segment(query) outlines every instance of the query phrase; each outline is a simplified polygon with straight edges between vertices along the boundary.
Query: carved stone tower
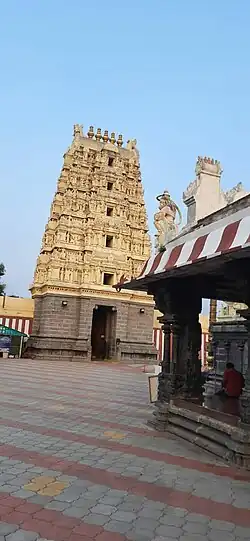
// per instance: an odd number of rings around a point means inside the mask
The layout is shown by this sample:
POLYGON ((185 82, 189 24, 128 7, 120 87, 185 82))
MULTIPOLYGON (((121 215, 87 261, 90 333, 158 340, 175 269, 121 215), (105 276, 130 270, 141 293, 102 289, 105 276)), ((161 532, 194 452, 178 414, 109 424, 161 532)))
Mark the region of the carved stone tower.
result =
POLYGON ((187 225, 194 225, 199 220, 223 207, 226 204, 224 195, 221 189, 220 183, 222 171, 220 163, 216 160, 205 157, 198 157, 195 170, 196 178, 192 183, 191 182, 183 195, 183 201, 188 208, 187 219, 187 225))
POLYGON ((117 292, 112 286, 120 281, 122 276, 130 277, 138 274, 143 263, 150 256, 150 245, 138 153, 135 140, 129 141, 124 149, 121 134, 117 140, 113 132, 109 138, 107 130, 102 134, 99 128, 95 134, 92 125, 85 137, 81 125, 74 125, 73 142, 64 156, 64 161, 43 239, 31 290, 35 303, 33 330, 28 346, 27 355, 42 359, 88 361, 92 359, 109 358, 124 361, 142 362, 156 359, 152 344, 153 312, 153 301, 146 294, 131 292, 117 292))
POLYGON ((222 171, 220 162, 211 158, 198 156, 195 169, 196 179, 190 183, 183 195, 183 201, 187 207, 187 227, 186 228, 195 225, 200 220, 209 215, 249 194, 241 182, 240 182, 227 192, 223 192, 220 184, 222 171))

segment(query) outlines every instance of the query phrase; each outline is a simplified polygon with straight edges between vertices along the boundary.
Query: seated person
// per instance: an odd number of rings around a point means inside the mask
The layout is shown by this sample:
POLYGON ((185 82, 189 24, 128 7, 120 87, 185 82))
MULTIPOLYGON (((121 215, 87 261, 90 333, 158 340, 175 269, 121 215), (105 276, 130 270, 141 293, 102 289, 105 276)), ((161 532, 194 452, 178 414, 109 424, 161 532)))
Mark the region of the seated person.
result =
POLYGON ((240 372, 236 370, 233 363, 228 362, 224 373, 222 387, 218 394, 223 395, 230 398, 239 398, 242 393, 245 383, 244 377, 240 372))

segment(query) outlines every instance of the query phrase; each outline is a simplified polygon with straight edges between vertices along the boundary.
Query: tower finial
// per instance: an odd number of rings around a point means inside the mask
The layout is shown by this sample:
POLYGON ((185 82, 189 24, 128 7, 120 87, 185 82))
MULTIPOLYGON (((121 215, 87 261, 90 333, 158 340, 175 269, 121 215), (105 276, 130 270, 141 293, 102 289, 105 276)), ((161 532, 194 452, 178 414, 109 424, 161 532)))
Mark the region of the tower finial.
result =
POLYGON ((113 144, 115 144, 116 141, 115 134, 114 132, 111 133, 110 142, 113 144))
POLYGON ((94 130, 93 126, 90 126, 89 129, 88 134, 87 134, 90 139, 91 137, 91 140, 94 136, 94 130))
POLYGON ((120 148, 123 144, 123 138, 121 134, 119 136, 118 135, 117 144, 120 148))
POLYGON ((103 140, 104 142, 108 142, 109 140, 108 130, 106 130, 104 131, 103 140))
POLYGON ((200 156, 198 156, 196 163, 195 171, 196 175, 198 175, 203 171, 205 171, 211 174, 221 175, 223 171, 220 163, 218 160, 214 160, 213 158, 205 156, 204 157, 200 156))
POLYGON ((101 128, 97 128, 96 139, 98 141, 100 141, 102 137, 101 130, 101 128))

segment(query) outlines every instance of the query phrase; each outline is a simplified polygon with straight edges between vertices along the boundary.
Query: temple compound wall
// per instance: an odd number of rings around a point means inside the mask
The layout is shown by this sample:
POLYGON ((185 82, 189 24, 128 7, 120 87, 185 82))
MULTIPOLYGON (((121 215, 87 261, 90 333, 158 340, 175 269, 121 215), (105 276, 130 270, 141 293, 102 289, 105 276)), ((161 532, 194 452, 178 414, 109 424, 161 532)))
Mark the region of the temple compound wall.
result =
POLYGON ((139 156, 135 140, 129 141, 124 149, 121 134, 116 141, 114 132, 109 136, 107 130, 102 134, 99 128, 95 133, 93 127, 84 136, 82 126, 75 124, 73 141, 64 156, 64 161, 42 242, 41 250, 38 258, 31 291, 35 304, 33 328, 26 355, 35 358, 55 360, 86 361, 104 359, 111 359, 129 362, 155 362, 156 351, 152 343, 154 301, 144 293, 128 291, 117 292, 112 286, 124 278, 138 275, 145 260, 149 257, 151 249, 140 169, 139 156))

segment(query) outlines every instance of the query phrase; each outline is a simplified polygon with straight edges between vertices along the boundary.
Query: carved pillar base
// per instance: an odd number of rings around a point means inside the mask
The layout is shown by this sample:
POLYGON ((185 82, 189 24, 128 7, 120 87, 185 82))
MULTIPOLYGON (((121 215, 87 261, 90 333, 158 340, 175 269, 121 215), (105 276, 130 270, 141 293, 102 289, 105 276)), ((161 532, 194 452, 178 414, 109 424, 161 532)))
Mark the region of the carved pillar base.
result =
POLYGON ((166 431, 168 426, 168 420, 169 408, 170 404, 165 402, 158 402, 157 404, 156 402, 155 410, 153 414, 153 418, 148 421, 147 424, 151 427, 158 431, 166 431))
POLYGON ((168 419, 170 403, 174 397, 185 398, 185 376, 178 374, 167 374, 163 372, 159 374, 158 381, 158 400, 155 405, 155 410, 153 414, 153 419, 148 421, 148 425, 159 431, 166 431, 168 426, 168 419))
POLYGON ((162 432, 167 430, 168 426, 168 420, 170 403, 170 399, 171 393, 170 395, 169 389, 166 389, 166 394, 169 398, 168 401, 159 401, 159 399, 155 405, 155 409, 153 413, 153 417, 152 419, 148 421, 148 425, 152 427, 156 430, 162 432))
POLYGON ((155 410, 153 413, 153 419, 148 421, 148 425, 159 431, 163 431, 167 430, 168 420, 169 406, 173 391, 173 384, 172 375, 167 373, 161 372, 158 377, 158 400, 155 405, 155 410))
POLYGON ((186 399, 194 400, 197 402, 201 401, 201 400, 203 393, 203 379, 201 375, 196 373, 193 373, 190 378, 190 380, 187 386, 188 387, 186 397, 186 399))
POLYGON ((169 403, 172 395, 173 393, 173 376, 170 374, 163 372, 161 372, 158 377, 158 402, 169 403))

